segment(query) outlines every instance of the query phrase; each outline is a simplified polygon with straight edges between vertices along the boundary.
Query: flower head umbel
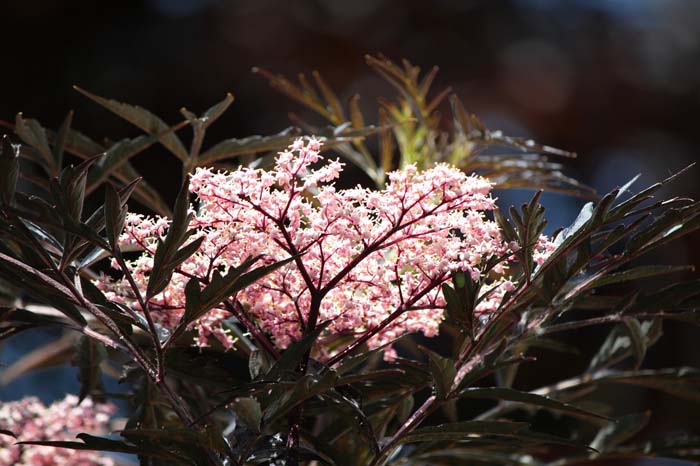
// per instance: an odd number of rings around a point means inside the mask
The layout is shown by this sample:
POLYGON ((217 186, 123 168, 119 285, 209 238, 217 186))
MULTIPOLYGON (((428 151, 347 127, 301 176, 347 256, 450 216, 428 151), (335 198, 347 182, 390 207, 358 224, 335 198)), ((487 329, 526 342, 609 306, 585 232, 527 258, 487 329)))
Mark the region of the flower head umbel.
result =
POLYGON ((18 436, 17 440, 8 435, 0 435, 0 466, 114 466, 114 461, 109 457, 95 452, 35 445, 13 445, 17 441, 75 441, 75 435, 82 432, 97 434, 105 433, 111 415, 116 408, 110 404, 96 404, 89 397, 80 404, 77 396, 67 395, 64 399, 47 406, 34 397, 28 397, 18 401, 0 403, 0 420, 3 429, 9 430, 18 436))
MULTIPOLYGON (((466 271, 475 279, 481 278, 481 265, 490 257, 508 252, 495 223, 485 218, 484 212, 494 208, 490 183, 484 178, 466 174, 444 163, 423 172, 411 165, 389 174, 386 187, 380 191, 363 188, 339 189, 333 184, 343 170, 342 162, 323 160, 318 139, 296 140, 287 150, 279 153, 272 170, 244 168, 229 172, 200 168, 191 176, 190 190, 198 198, 191 226, 203 240, 199 251, 181 265, 167 288, 149 303, 156 321, 170 328, 178 322, 185 306, 185 285, 194 276, 207 283, 215 271, 224 271, 255 255, 268 264, 294 256, 289 263, 244 289, 235 298, 282 349, 300 337, 310 320, 330 321, 326 336, 356 336, 375 328, 382 328, 367 342, 372 348, 389 342, 406 333, 420 331, 427 336, 434 336, 443 317, 444 300, 439 288, 454 270, 466 271)), ((167 221, 130 214, 121 241, 144 248, 144 255, 128 264, 137 284, 145 289, 158 238, 164 235, 167 221)), ((213 309, 197 322, 198 345, 206 346, 211 335, 228 347, 233 342, 220 322, 230 316, 223 306, 213 309)), ((112 297, 136 305, 125 282, 106 280, 101 285, 112 297)), ((491 298, 482 312, 498 307, 491 298)))

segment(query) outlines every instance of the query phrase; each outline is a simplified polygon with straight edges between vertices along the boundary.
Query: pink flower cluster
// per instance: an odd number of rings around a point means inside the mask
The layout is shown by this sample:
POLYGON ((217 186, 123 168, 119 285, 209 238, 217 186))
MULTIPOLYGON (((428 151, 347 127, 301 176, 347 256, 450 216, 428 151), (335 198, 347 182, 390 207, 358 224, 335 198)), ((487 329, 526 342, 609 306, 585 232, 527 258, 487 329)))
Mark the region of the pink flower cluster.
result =
POLYGON ((31 445, 13 445, 18 441, 76 441, 75 435, 82 432, 100 434, 105 432, 111 415, 115 409, 113 405, 93 403, 89 398, 78 404, 78 397, 69 394, 65 399, 55 402, 47 407, 35 397, 30 397, 17 401, 0 403, 0 428, 11 431, 19 437, 16 439, 8 435, 0 435, 0 466, 114 466, 114 461, 107 456, 90 451, 31 445))
POLYGON ((541 235, 538 239, 537 243, 534 248, 533 255, 533 259, 537 265, 542 265, 553 251, 554 251, 555 247, 554 243, 545 235, 541 235))
MULTIPOLYGON (((475 280, 481 278, 480 265, 489 257, 508 252, 495 223, 485 218, 484 212, 494 208, 490 182, 442 163, 424 172, 411 165, 389 174, 385 189, 372 190, 361 187, 338 189, 334 184, 344 165, 338 161, 323 161, 319 154, 320 142, 312 138, 305 141, 301 139, 279 154, 271 170, 243 168, 228 173, 200 168, 192 175, 190 189, 198 198, 191 227, 204 239, 199 251, 180 266, 168 288, 149 303, 154 319, 171 329, 179 320, 185 304, 184 288, 190 277, 198 277, 206 284, 215 270, 224 271, 251 256, 263 255, 259 264, 272 263, 293 256, 297 258, 240 292, 236 297, 281 349, 300 337, 308 322, 312 307, 317 304, 319 321, 331 321, 326 337, 328 341, 339 335, 353 337, 375 327, 399 308, 405 311, 369 341, 370 348, 385 344, 406 333, 420 331, 427 336, 434 336, 443 317, 444 299, 439 288, 453 270, 467 271, 475 280)), ((146 288, 157 240, 163 236, 168 224, 164 219, 129 214, 121 242, 143 248, 145 254, 128 264, 139 287, 146 288)), ((199 345, 205 346, 212 335, 229 348, 233 341, 220 322, 230 316, 222 307, 213 309, 197 323, 199 345)), ((112 281, 106 278, 99 284, 110 297, 137 306, 125 280, 112 281)), ((498 305, 491 299, 481 311, 492 311, 498 305)), ((500 281, 488 286, 500 286, 500 281)))

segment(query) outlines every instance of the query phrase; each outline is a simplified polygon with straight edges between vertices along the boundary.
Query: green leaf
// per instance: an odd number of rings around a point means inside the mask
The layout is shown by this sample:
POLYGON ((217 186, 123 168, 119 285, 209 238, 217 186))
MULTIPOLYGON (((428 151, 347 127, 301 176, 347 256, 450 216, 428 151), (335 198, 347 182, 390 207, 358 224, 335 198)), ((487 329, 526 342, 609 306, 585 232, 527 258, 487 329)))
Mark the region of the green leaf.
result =
POLYGON ((655 184, 634 195, 625 201, 615 206, 608 214, 608 220, 613 221, 621 219, 635 207, 647 200, 651 198, 653 194, 682 174, 695 164, 692 164, 682 170, 668 177, 661 182, 655 184))
POLYGON ((36 445, 81 450, 116 452, 144 456, 151 458, 160 458, 176 464, 181 464, 192 465, 193 463, 186 458, 168 451, 155 443, 143 443, 136 445, 122 441, 88 435, 90 434, 81 433, 76 436, 83 442, 65 441, 32 441, 18 442, 17 445, 36 445))
POLYGON ((463 440, 475 435, 514 435, 527 428, 528 424, 520 422, 500 421, 465 421, 461 422, 425 427, 417 429, 400 439, 400 443, 407 443, 433 441, 444 441, 463 440))
POLYGON ((561 445, 590 452, 595 452, 595 450, 588 445, 557 436, 528 430, 525 430, 514 436, 516 439, 537 445, 544 444, 550 444, 561 445))
POLYGON ((554 239, 554 245, 558 248, 566 241, 583 231, 583 228, 588 225, 589 222, 593 215, 594 209, 594 204, 591 202, 587 202, 582 208, 573 223, 568 227, 563 229, 554 239))
POLYGON ((413 466, 428 464, 432 466, 458 466, 462 465, 487 466, 544 466, 544 464, 536 460, 524 452, 514 453, 508 450, 501 452, 496 450, 492 451, 485 449, 487 448, 479 449, 472 447, 460 448, 453 446, 447 448, 428 451, 414 456, 419 462, 415 462, 407 463, 413 466))
POLYGON ((646 455, 652 454, 658 457, 678 458, 696 462, 700 459, 698 452, 700 449, 700 439, 697 435, 680 433, 678 434, 672 434, 660 439, 636 445, 636 450, 646 455))
POLYGON ((69 152, 76 155, 82 159, 86 159, 102 153, 105 151, 105 147, 90 138, 84 134, 74 129, 70 128, 66 134, 65 149, 69 152))
MULTIPOLYGON (((515 442, 517 447, 519 443, 524 443, 534 445, 549 444, 562 445, 573 448, 590 452, 594 450, 589 446, 572 441, 566 438, 533 431, 526 428, 526 424, 521 423, 490 421, 467 421, 460 424, 478 423, 476 422, 487 423, 491 422, 497 425, 472 428, 475 432, 471 432, 469 427, 465 428, 465 432, 457 431, 456 432, 432 433, 428 435, 421 435, 420 441, 465 441, 469 440, 473 443, 478 441, 477 445, 484 445, 480 442, 488 442, 493 443, 493 439, 487 437, 504 437, 515 442), (507 424, 502 426, 498 426, 498 424, 507 424), (511 428, 508 424, 514 425, 511 428), (516 424, 520 424, 519 428, 516 424)), ((424 428, 414 432, 423 431, 431 428, 424 428)), ((501 440, 500 445, 504 445, 501 440)), ((451 426, 447 424, 443 426, 451 426)))
POLYGON ((168 230, 168 234, 165 240, 167 246, 172 250, 176 249, 188 236, 187 232, 191 218, 189 211, 190 206, 189 183, 189 178, 186 178, 183 183, 176 199, 175 205, 173 209, 173 217, 168 230))
POLYGON ((635 368, 639 368, 643 362, 647 350, 645 333, 639 321, 632 317, 626 317, 623 322, 627 328, 631 341, 631 345, 636 361, 635 368))
POLYGON ((13 337, 29 329, 40 327, 66 326, 67 322, 61 318, 43 316, 23 309, 7 308, 0 308, 0 341, 13 337))
POLYGON ((337 375, 332 371, 327 371, 320 375, 312 374, 304 375, 297 380, 285 391, 283 395, 275 398, 267 407, 264 414, 264 424, 268 426, 272 425, 283 417, 295 407, 300 405, 310 399, 325 393, 337 385, 337 375))
POLYGON ((346 119, 341 105, 336 95, 332 90, 325 82, 318 71, 313 71, 312 75, 325 100, 327 103, 327 107, 332 113, 337 118, 341 121, 345 121, 346 119))
POLYGON ((463 272, 457 272, 452 275, 453 288, 446 283, 442 285, 442 289, 443 295, 446 301, 446 316, 451 320, 459 324, 466 332, 469 337, 473 339, 474 325, 474 316, 473 312, 479 295, 480 283, 472 280, 471 277, 463 272))
POLYGON ((228 453, 228 447, 225 442, 216 437, 215 431, 211 429, 204 431, 197 431, 193 429, 177 428, 141 428, 137 429, 125 429, 120 432, 123 437, 135 444, 153 449, 162 449, 188 460, 190 464, 201 466, 208 466, 212 464, 208 453, 214 453, 210 450, 215 450, 219 453, 228 453))
POLYGON ((224 159, 263 152, 275 151, 283 149, 293 142, 299 134, 298 130, 290 127, 275 135, 269 136, 252 136, 240 139, 233 138, 222 141, 200 155, 197 162, 199 166, 208 166, 224 159))
POLYGON ((581 417, 611 420, 606 416, 592 412, 545 396, 503 387, 488 387, 486 388, 468 388, 459 392, 458 397, 463 398, 492 399, 494 400, 521 403, 535 406, 554 411, 558 411, 581 417))
POLYGON ((78 438, 84 442, 60 441, 33 441, 17 442, 21 445, 33 445, 50 446, 60 448, 65 448, 79 450, 86 450, 101 451, 118 452, 132 454, 144 454, 139 448, 121 441, 92 436, 88 434, 78 434, 78 438))
POLYGON ((283 353, 280 359, 274 364, 266 375, 265 379, 270 380, 277 380, 285 374, 294 372, 300 362, 304 356, 312 347, 319 335, 330 325, 331 321, 327 321, 320 324, 313 330, 299 340, 290 345, 283 353))
POLYGON ((190 279, 185 288, 186 304, 184 313, 171 338, 178 336, 192 323, 214 308, 219 304, 269 273, 284 265, 294 258, 290 258, 257 268, 244 274, 261 256, 246 259, 239 267, 232 267, 224 276, 215 271, 210 282, 204 289, 200 290, 200 280, 196 278, 190 279))
MULTIPOLYGON (((147 289, 147 295, 149 298, 161 292, 169 283, 175 269, 190 257, 198 251, 205 237, 199 237, 180 248, 172 252, 172 256, 166 256, 158 263, 159 267, 157 275, 153 274, 149 277, 149 285, 147 289), (154 283, 151 287, 151 279, 154 283)), ((159 246, 164 243, 159 242, 159 246)))
POLYGON ((232 407, 236 415, 237 420, 246 427, 254 432, 260 432, 260 428, 262 419, 262 411, 260 403, 256 399, 249 397, 244 397, 242 398, 238 398, 232 403, 232 407))
MULTIPOLYGON (((360 373, 341 376, 338 380, 338 385, 341 385, 371 382, 383 383, 390 380, 392 384, 400 385, 404 384, 403 377, 407 373, 402 369, 379 369, 360 373)), ((412 385, 411 381, 404 383, 408 386, 412 385)))
POLYGON ((369 360, 374 357, 378 357, 385 348, 391 344, 396 343, 396 341, 392 341, 372 349, 366 349, 343 359, 335 369, 338 374, 345 374, 350 372, 369 360))
POLYGON ((561 353, 566 353, 574 355, 579 355, 580 353, 579 349, 575 346, 566 344, 554 339, 546 338, 538 336, 531 339, 528 339, 523 342, 527 348, 537 348, 549 350, 561 353))
POLYGON ((77 166, 66 167, 61 173, 60 179, 55 194, 56 200, 63 214, 76 221, 79 222, 81 219, 86 191, 87 174, 90 167, 96 162, 99 156, 84 161, 77 166))
POLYGON ((54 160, 52 152, 50 148, 45 130, 36 120, 30 119, 24 119, 21 113, 18 113, 15 120, 15 132, 20 138, 24 142, 33 148, 40 156, 43 161, 47 173, 53 176, 57 176, 61 166, 56 166, 54 160))
MULTIPOLYGON (((353 423, 357 429, 369 444, 371 451, 375 454, 379 454, 379 447, 374 429, 366 414, 358 402, 344 395, 338 390, 328 390, 321 395, 321 399, 327 402, 328 409, 340 411, 342 413, 346 413, 348 421, 353 423)), ((410 396, 405 399, 413 399, 410 396)))
POLYGON ((69 111, 60 128, 59 129, 53 144, 53 154, 55 162, 55 167, 63 167, 63 156, 67 138, 70 131, 70 127, 72 123, 73 116, 73 112, 69 111))
POLYGON ((3 135, 0 147, 0 201, 7 205, 12 205, 14 200, 18 176, 19 176, 19 159, 20 147, 11 143, 8 135, 3 135))
MULTIPOLYGON (((79 157, 85 159, 104 153, 106 148, 79 132, 72 129, 68 132, 66 143, 66 150, 79 157)), ((150 210, 154 211, 163 216, 167 216, 171 215, 169 206, 165 203, 160 195, 145 181, 141 181, 135 190, 134 198, 150 210)), ((128 160, 122 162, 109 174, 115 179, 124 184, 129 184, 135 179, 139 179, 140 175, 128 160)), ((90 193, 96 186, 89 185, 87 189, 90 193)))
POLYGON ((643 413, 626 415, 607 425, 600 429, 590 444, 590 447, 599 451, 604 452, 608 451, 633 437, 643 429, 648 423, 652 414, 648 411, 643 413))
POLYGON ((177 135, 173 133, 167 132, 169 127, 163 120, 149 111, 143 108, 119 102, 115 100, 102 98, 74 85, 74 89, 132 124, 138 127, 150 135, 157 135, 162 133, 166 133, 160 140, 162 144, 183 162, 187 162, 189 156, 185 147, 177 135))
POLYGON ((127 213, 127 206, 121 202, 120 196, 110 184, 107 184, 105 188, 104 220, 105 224, 105 229, 108 241, 111 247, 115 250, 119 247, 119 243, 118 239, 122 231, 127 213))
POLYGON ((544 217, 544 209, 539 203, 542 192, 541 190, 536 193, 528 204, 523 204, 519 213, 512 205, 509 210, 510 216, 515 226, 515 232, 502 215, 496 213, 496 219, 503 230, 507 232, 504 236, 510 242, 514 236, 519 248, 514 254, 522 265, 526 282, 529 282, 535 269, 535 264, 533 258, 534 249, 539 239, 543 232, 547 222, 544 217))
POLYGON ((700 204, 697 203, 683 208, 674 208, 665 210, 660 216, 655 217, 652 223, 630 237, 625 247, 625 252, 630 253, 644 248, 648 248, 656 242, 668 235, 674 230, 682 227, 684 223, 698 216, 698 211, 700 208, 700 204))
POLYGON ((251 380, 255 380, 261 375, 263 375, 267 373, 273 363, 268 357, 266 351, 261 351, 256 349, 252 351, 249 357, 248 367, 251 380))
MULTIPOLYGON (((278 460, 286 455, 286 448, 283 444, 267 448, 257 450, 246 458, 244 464, 249 465, 263 465, 265 466, 274 465, 278 460)), ((320 466, 336 466, 336 462, 328 456, 311 447, 307 444, 301 442, 297 452, 298 459, 304 464, 317 464, 320 466)))
POLYGON ((619 190, 616 189, 606 194, 603 198, 599 200, 593 212, 590 222, 591 226, 600 226, 607 220, 609 211, 612 204, 618 196, 619 190))
POLYGON ((193 383, 205 390, 209 393, 208 397, 212 399, 219 399, 218 394, 233 387, 240 387, 248 378, 240 369, 241 355, 234 351, 223 351, 216 347, 201 348, 190 344, 179 346, 170 346, 164 354, 164 363, 168 373, 174 380, 178 380, 184 383, 193 383))
POLYGON ((430 350, 424 347, 420 347, 423 352, 428 356, 429 360, 428 366, 434 381, 435 391, 437 398, 441 400, 447 399, 451 392, 452 385, 456 374, 455 362, 449 358, 445 358, 430 350))
POLYGON ((73 361, 73 365, 78 367, 78 380, 81 386, 79 394, 79 398, 80 402, 88 396, 96 392, 102 392, 104 389, 100 367, 100 365, 107 355, 106 351, 103 345, 83 335, 82 334, 77 343, 73 361))
POLYGON ((572 390, 588 386, 594 386, 600 384, 625 384, 634 385, 664 392, 681 398, 700 403, 700 369, 689 367, 679 367, 671 368, 648 370, 621 371, 606 369, 600 369, 586 373, 582 376, 568 380, 565 388, 558 388, 554 386, 548 393, 559 392, 563 390, 572 390))
POLYGON ((146 135, 139 136, 133 139, 124 139, 113 144, 106 152, 90 173, 86 190, 89 194, 90 193, 117 171, 122 165, 132 158, 145 150, 158 141, 165 134, 169 134, 176 129, 183 125, 180 125, 169 129, 164 133, 152 136, 146 135))
POLYGON ((97 304, 96 305, 102 312, 108 316, 123 333, 124 335, 131 336, 133 333, 133 325, 143 330, 147 332, 148 326, 142 317, 137 315, 138 319, 134 317, 135 312, 123 304, 108 302, 107 305, 97 304))
MULTIPOLYGON (((106 224, 105 219, 105 206, 101 205, 96 209, 84 223, 96 233, 100 233, 104 229, 106 224)), ((118 194, 119 207, 122 209, 126 209, 126 204, 130 197, 137 188, 138 185, 141 181, 141 179, 135 179, 115 192, 118 194)))
POLYGON ((60 317, 39 314, 28 310, 11 307, 0 307, 0 323, 16 326, 19 324, 27 324, 32 327, 47 326, 66 326, 69 322, 60 317))
POLYGON ((167 286, 176 267, 197 251, 204 237, 198 238, 181 248, 179 248, 194 231, 187 230, 191 220, 191 215, 188 211, 189 207, 189 177, 183 184, 177 197, 172 219, 166 236, 163 241, 158 240, 152 271, 148 282, 146 296, 147 300, 161 292, 167 286))
POLYGON ((503 214, 499 208, 495 208, 494 211, 494 216, 505 239, 508 243, 512 242, 517 241, 517 234, 514 228, 503 214))
POLYGON ((651 389, 657 390, 688 400, 696 402, 700 402, 700 370, 694 368, 680 367, 682 368, 637 371, 604 373, 597 379, 602 382, 623 383, 641 386, 651 389))
POLYGON ((620 272, 611 274, 603 275, 591 282, 585 289, 590 289, 603 286, 658 276, 695 270, 693 266, 680 266, 658 265, 649 265, 636 267, 620 272))
POLYGON ((626 325, 617 325, 613 328, 604 342, 599 349, 597 353, 592 359, 588 369, 589 372, 605 367, 608 367, 634 354, 638 358, 644 355, 642 351, 656 343, 662 334, 662 323, 660 319, 652 319, 640 323, 638 328, 635 327, 635 336, 632 336, 629 329, 626 325), (642 341, 636 343, 632 341, 635 337, 642 341), (638 346, 635 350, 634 345, 638 346))
POLYGON ((231 269, 223 276, 215 272, 210 283, 200 292, 197 278, 190 280, 187 285, 187 302, 182 322, 185 326, 194 321, 223 301, 273 271, 290 262, 294 258, 290 258, 253 269, 252 271, 245 273, 261 256, 246 259, 240 266, 231 269))
POLYGON ((685 303, 694 298, 700 297, 700 280, 685 281, 687 282, 674 283, 651 294, 644 296, 643 299, 638 300, 637 306, 640 311, 652 311, 662 309, 675 309, 686 308, 685 303))
POLYGON ((75 299, 68 289, 48 275, 6 254, 0 253, 0 274, 4 279, 18 287, 25 290, 38 300, 55 307, 62 312, 69 318, 81 326, 85 326, 87 322, 75 305, 75 299))
POLYGON ((231 93, 227 93, 224 99, 207 110, 200 118, 203 123, 205 128, 209 127, 212 124, 225 112, 235 99, 231 93))
POLYGON ((301 87, 297 86, 281 75, 275 75, 264 69, 253 67, 252 72, 260 74, 267 78, 271 86, 289 97, 310 108, 331 121, 338 123, 337 118, 328 107, 326 103, 322 101, 315 89, 311 86, 304 75, 299 76, 301 87))
POLYGON ((615 200, 619 200, 629 189, 641 176, 641 173, 636 175, 626 183, 620 187, 617 191, 617 195, 615 200))
POLYGON ((412 413, 415 405, 415 400, 414 396, 410 395, 404 398, 399 404, 396 415, 397 420, 400 424, 404 424, 412 413))

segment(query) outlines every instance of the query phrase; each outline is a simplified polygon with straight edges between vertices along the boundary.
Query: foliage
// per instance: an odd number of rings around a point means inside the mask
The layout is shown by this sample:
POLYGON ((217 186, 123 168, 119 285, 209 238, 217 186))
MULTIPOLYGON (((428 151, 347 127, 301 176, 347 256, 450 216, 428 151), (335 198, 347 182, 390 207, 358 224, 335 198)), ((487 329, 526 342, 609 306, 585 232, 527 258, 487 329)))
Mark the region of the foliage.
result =
MULTIPOLYGON (((539 144, 531 140, 506 136, 500 131, 490 131, 475 115, 468 113, 456 95, 448 88, 431 96, 431 87, 439 69, 435 67, 422 76, 419 68, 404 59, 400 66, 381 56, 376 57, 367 55, 367 64, 397 90, 400 96, 394 101, 379 98, 378 114, 380 134, 378 163, 374 158, 363 137, 337 142, 335 150, 363 170, 379 188, 386 182, 386 175, 392 168, 415 164, 420 168, 426 168, 437 162, 447 162, 469 173, 478 173, 488 178, 499 188, 525 188, 546 189, 586 197, 595 195, 592 189, 561 173, 562 165, 549 160, 549 156, 576 157, 574 153, 539 144), (451 111, 451 127, 447 130, 443 129, 439 108, 445 99, 449 100, 451 111), (505 148, 506 152, 483 152, 490 147, 505 148)), ((298 86, 286 78, 261 69, 253 69, 268 79, 272 87, 309 108, 337 127, 348 124, 356 131, 366 131, 365 117, 360 109, 359 95, 353 95, 345 110, 337 96, 317 72, 313 73, 314 85, 301 73, 298 86)), ((294 113, 291 118, 311 134, 319 134, 320 127, 301 121, 294 113)))
MULTIPOLYGON (((52 358, 24 364, 29 369, 70 360, 78 367, 83 404, 115 395, 103 392, 102 373, 120 373, 133 408, 117 439, 81 433, 79 443, 62 437, 23 439, 22 448, 38 445, 133 454, 144 464, 222 465, 237 464, 326 464, 339 466, 449 464, 525 465, 569 464, 588 458, 652 455, 698 459, 698 439, 690 437, 638 441, 637 435, 650 419, 647 413, 623 413, 591 403, 602 385, 639 386, 698 402, 700 369, 688 367, 645 369, 646 351, 661 338, 663 320, 698 324, 698 280, 636 290, 634 281, 676 273, 688 267, 634 264, 638 258, 700 228, 700 204, 687 198, 651 199, 675 176, 628 196, 633 181, 585 206, 573 224, 544 239, 545 214, 537 193, 530 203, 486 219, 488 185, 478 205, 451 204, 475 180, 441 162, 483 175, 500 187, 534 187, 590 196, 588 188, 564 176, 548 156, 568 153, 488 130, 451 95, 452 127, 444 131, 437 109, 450 92, 430 95, 436 68, 424 76, 406 61, 401 67, 381 57, 368 57, 368 64, 400 92, 397 101, 381 100, 378 125, 367 126, 354 96, 346 109, 322 78, 314 73, 315 88, 302 74, 298 85, 260 69, 275 87, 323 116, 331 125, 324 128, 301 125, 320 139, 295 140, 300 131, 294 127, 275 135, 225 140, 203 150, 206 130, 233 102, 230 95, 200 116, 183 109, 184 121, 172 126, 145 109, 78 91, 144 131, 142 136, 103 145, 72 129, 70 113, 56 133, 19 114, 13 127, 20 144, 5 136, 0 157, 0 269, 4 300, 0 316, 0 339, 6 340, 35 327, 58 327, 77 337, 74 344, 59 347, 52 358), (530 391, 515 388, 519 366, 533 361, 530 348, 563 349, 556 334, 598 325, 612 326, 609 335, 582 374, 530 391), (382 307, 384 318, 342 326, 337 315, 323 309, 324 299, 347 284, 342 280, 390 242, 393 248, 415 239, 434 256, 413 245, 412 256, 386 252, 371 267, 398 266, 387 282, 355 275, 354 292, 365 293, 377 283, 398 302, 365 295, 382 307), (158 142, 170 151, 183 166, 183 187, 172 209, 138 174, 129 160, 158 142), (422 347, 413 353, 412 336, 391 339, 392 324, 424 310, 426 305, 444 312, 443 335, 451 339, 452 352, 422 347), (318 143, 364 169, 377 189, 356 189, 352 199, 329 184, 340 172, 339 164, 318 162, 318 143), (309 274, 318 252, 355 228, 359 249, 343 249, 335 272, 309 274), (225 243, 239 249, 226 262, 210 260, 199 270, 197 258, 211 252, 210 234, 231 235, 225 243), (270 323, 285 292, 299 309, 280 334, 270 323), (567 428, 554 435, 537 427, 534 416, 542 410, 565 416, 567 428), (217 174, 203 167, 256 154, 255 166, 217 174), (194 348, 195 334, 213 314, 233 350, 205 332, 194 348), (457 408, 460 400, 494 400, 496 405, 468 417, 457 408), (444 260, 421 290, 402 287, 438 259, 444 260), (471 248, 468 238, 492 225, 494 233, 484 249, 471 248), (293 210, 265 210, 262 195, 295 204, 293 210), (128 214, 131 199, 161 216, 145 219, 128 214), (299 274, 303 287, 273 294, 291 272, 299 274), (202 216, 217 212, 210 200, 219 195, 219 214, 246 213, 236 221, 202 216), (265 217, 273 224, 268 236, 245 236, 245 225, 262 232, 265 217), (522 152, 488 156, 481 148, 502 145, 522 152), (188 125, 193 131, 188 149, 177 132, 188 125), (391 212, 387 196, 398 193, 402 208, 391 212), (291 236, 310 233, 314 233, 305 249, 291 236), (345 210, 334 218, 328 207, 334 201, 345 210), (377 134, 377 159, 366 137, 377 134), (439 206, 448 206, 445 217, 429 217, 439 206), (200 204, 191 209, 189 191, 197 192, 200 204), (67 154, 83 160, 75 166, 64 163, 67 154), (400 241, 391 236, 417 227, 400 241), (411 192, 421 179, 430 187, 411 192), (141 233, 142 244, 124 239, 141 233), (441 250, 444 241, 462 250, 441 250), (435 298, 427 304, 417 299, 430 294, 435 298), (382 235, 382 219, 393 219, 382 235), (453 175, 455 184, 437 182, 453 175)), ((3 438, 20 434, 1 424, 3 438)), ((409 326, 392 337, 420 328, 409 326)))

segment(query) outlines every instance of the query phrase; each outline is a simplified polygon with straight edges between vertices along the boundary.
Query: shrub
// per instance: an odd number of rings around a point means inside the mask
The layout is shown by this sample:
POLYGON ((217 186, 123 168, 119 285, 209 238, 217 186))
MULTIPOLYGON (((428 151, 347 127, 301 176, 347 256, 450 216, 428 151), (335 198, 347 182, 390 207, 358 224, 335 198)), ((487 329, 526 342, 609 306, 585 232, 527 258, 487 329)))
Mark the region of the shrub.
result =
MULTIPOLYGON (((663 320, 697 323, 698 282, 673 282, 667 287, 636 289, 633 281, 680 272, 688 267, 633 264, 640 257, 700 227, 699 203, 685 198, 651 199, 673 176, 636 194, 628 194, 634 180, 603 197, 561 173, 560 165, 548 159, 572 154, 490 130, 450 95, 453 120, 447 131, 437 112, 448 92, 432 97, 430 87, 436 71, 423 75, 406 61, 401 68, 383 57, 368 57, 368 63, 400 92, 397 101, 381 101, 378 126, 366 125, 355 96, 345 109, 328 85, 315 73, 315 88, 303 75, 298 84, 260 69, 272 86, 320 114, 330 126, 303 125, 316 137, 301 137, 294 127, 276 135, 224 140, 204 150, 205 130, 233 103, 230 95, 199 117, 183 109, 184 122, 171 126, 147 110, 78 91, 145 131, 145 135, 103 146, 71 128, 71 115, 56 133, 19 114, 13 129, 21 144, 5 138, 0 159, 0 272, 7 296, 0 319, 3 340, 34 327, 55 326, 78 336, 74 357, 81 384, 79 409, 113 396, 103 390, 101 369, 121 372, 133 408, 117 439, 81 434, 79 443, 47 432, 21 436, 23 451, 49 446, 135 454, 145 464, 229 465, 244 464, 418 465, 423 464, 568 464, 588 458, 651 455, 697 458, 697 440, 690 437, 639 442, 634 439, 650 416, 587 405, 599 385, 637 385, 697 401, 697 368, 642 369, 647 349, 660 338, 663 320), (607 323, 613 328, 583 374, 529 391, 514 388, 519 366, 534 362, 530 348, 565 349, 554 334, 607 323), (546 238, 541 191, 519 209, 499 210, 490 194, 492 187, 550 189, 590 198, 573 224, 546 238), (183 183, 172 211, 158 192, 140 178, 129 160, 157 142, 169 150, 183 166, 183 183), (528 423, 539 410, 566 415, 566 428, 553 435, 528 423), (367 174, 372 187, 336 187, 346 162, 355 164, 367 174), (458 400, 491 399, 498 403, 474 416, 457 409, 458 400), (449 341, 449 345, 415 346, 415 332, 449 341), (210 167, 245 155, 250 161, 224 170, 210 167), (176 132, 187 125, 194 131, 189 151, 176 132), (499 156, 480 150, 489 145, 516 149, 499 156), (82 211, 101 189, 105 193, 89 216, 82 211), (80 164, 64 166, 65 153, 84 159, 80 164), (152 215, 129 212, 131 199, 152 215), (367 139, 377 137, 376 149, 367 139)), ((113 459, 92 453, 81 464, 107 464, 113 459)), ((17 423, 5 421, 3 435, 11 436, 17 423)))

